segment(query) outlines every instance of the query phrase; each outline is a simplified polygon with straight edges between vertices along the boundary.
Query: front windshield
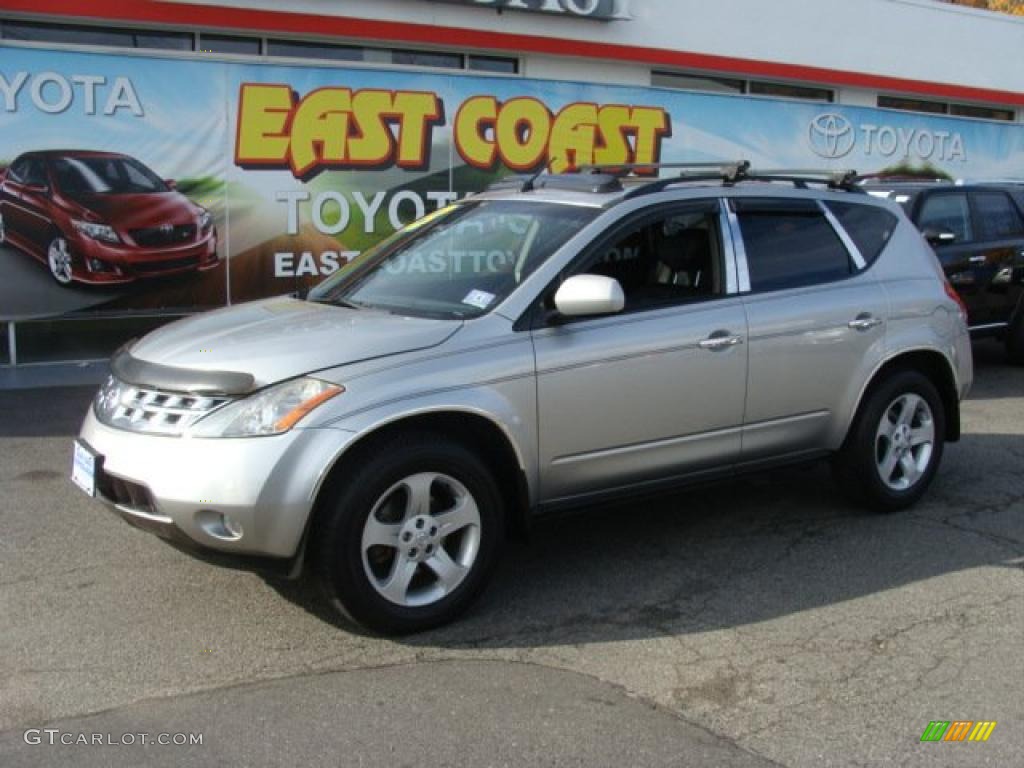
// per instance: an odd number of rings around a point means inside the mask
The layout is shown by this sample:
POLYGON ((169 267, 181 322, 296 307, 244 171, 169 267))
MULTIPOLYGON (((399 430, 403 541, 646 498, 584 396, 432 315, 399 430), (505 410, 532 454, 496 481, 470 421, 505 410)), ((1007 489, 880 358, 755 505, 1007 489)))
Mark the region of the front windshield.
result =
POLYGON ((70 196, 85 194, 122 194, 166 192, 168 189, 164 181, 143 164, 133 158, 116 156, 84 156, 80 157, 60 157, 53 163, 59 189, 70 196))
POLYGON ((501 302, 533 271, 598 213, 597 209, 565 205, 502 200, 461 204, 428 216, 380 244, 311 291, 310 300, 350 306, 377 308, 401 314, 450 318, 467 318, 481 315, 501 302))

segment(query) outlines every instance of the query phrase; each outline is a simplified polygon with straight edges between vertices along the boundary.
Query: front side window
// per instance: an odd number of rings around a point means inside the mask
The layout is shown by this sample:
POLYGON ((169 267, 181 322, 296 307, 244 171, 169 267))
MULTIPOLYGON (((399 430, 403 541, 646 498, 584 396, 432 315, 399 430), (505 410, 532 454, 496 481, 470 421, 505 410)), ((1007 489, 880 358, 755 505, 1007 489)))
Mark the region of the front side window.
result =
POLYGON ((796 201, 778 201, 762 204, 755 200, 733 200, 738 217, 746 252, 752 291, 770 291, 824 283, 842 279, 852 274, 853 268, 849 253, 823 213, 813 203, 805 206, 796 201))
POLYGON ((137 160, 126 157, 92 156, 62 157, 53 162, 58 185, 62 191, 72 197, 83 194, 122 194, 167 192, 168 188, 162 179, 137 160))
POLYGON ((585 263, 579 272, 615 278, 622 287, 626 300, 624 311, 629 312, 706 299, 722 294, 726 291, 719 233, 717 208, 710 204, 688 209, 679 209, 654 217, 647 216, 613 235, 611 241, 600 247, 592 259, 585 263))
POLYGON ((979 238, 983 240, 995 240, 1015 237, 1024 233, 1024 224, 1019 213, 1007 194, 996 191, 976 192, 974 197, 978 221, 979 238))
POLYGON ((968 242, 974 240, 974 234, 971 222, 967 194, 963 192, 929 195, 922 205, 918 221, 918 226, 922 231, 930 229, 951 231, 955 236, 958 242, 968 242))
POLYGON ((503 301, 522 281, 600 212, 595 208, 513 201, 484 201, 453 206, 421 219, 364 254, 313 290, 309 300, 359 308, 377 308, 399 314, 461 320, 482 315, 503 301))

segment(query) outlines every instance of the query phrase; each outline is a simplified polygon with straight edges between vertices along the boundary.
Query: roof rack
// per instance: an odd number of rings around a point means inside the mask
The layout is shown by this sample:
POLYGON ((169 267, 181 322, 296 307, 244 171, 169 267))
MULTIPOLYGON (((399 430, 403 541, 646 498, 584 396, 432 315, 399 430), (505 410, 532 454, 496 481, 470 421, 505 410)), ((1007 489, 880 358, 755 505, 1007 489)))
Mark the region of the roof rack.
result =
POLYGON ((583 174, 550 174, 543 171, 530 175, 515 175, 506 177, 488 186, 487 191, 513 190, 523 192, 545 188, 594 193, 608 193, 621 191, 623 187, 618 176, 599 172, 583 174))
POLYGON ((729 186, 743 181, 788 182, 801 189, 806 189, 809 184, 823 184, 832 189, 860 193, 864 191, 856 184, 859 178, 855 170, 787 169, 774 169, 758 170, 752 169, 750 161, 740 160, 732 163, 668 163, 601 165, 584 166, 580 172, 594 174, 604 172, 628 175, 634 171, 651 169, 658 170, 668 168, 681 170, 680 175, 655 179, 634 188, 626 194, 625 200, 658 192, 678 183, 701 181, 720 181, 729 186))

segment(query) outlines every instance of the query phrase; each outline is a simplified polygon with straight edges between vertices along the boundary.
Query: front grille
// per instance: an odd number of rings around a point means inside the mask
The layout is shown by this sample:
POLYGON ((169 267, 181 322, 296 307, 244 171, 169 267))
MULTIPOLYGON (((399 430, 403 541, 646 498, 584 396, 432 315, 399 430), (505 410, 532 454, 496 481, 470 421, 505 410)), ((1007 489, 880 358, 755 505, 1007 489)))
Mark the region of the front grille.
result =
POLYGON ((204 416, 232 399, 225 396, 209 396, 162 391, 125 384, 110 376, 96 398, 96 413, 101 422, 113 427, 138 432, 171 435, 178 435, 204 416))
POLYGON ((136 229, 129 231, 133 239, 140 246, 148 247, 174 245, 195 241, 197 230, 196 224, 169 225, 136 229))
POLYGON ((158 513, 150 491, 145 486, 114 476, 102 472, 97 482, 97 492, 100 496, 114 504, 130 510, 152 515, 158 513))
POLYGON ((197 266, 200 260, 199 257, 186 257, 175 259, 165 260, 150 262, 137 262, 133 263, 132 268, 138 273, 156 273, 197 266))

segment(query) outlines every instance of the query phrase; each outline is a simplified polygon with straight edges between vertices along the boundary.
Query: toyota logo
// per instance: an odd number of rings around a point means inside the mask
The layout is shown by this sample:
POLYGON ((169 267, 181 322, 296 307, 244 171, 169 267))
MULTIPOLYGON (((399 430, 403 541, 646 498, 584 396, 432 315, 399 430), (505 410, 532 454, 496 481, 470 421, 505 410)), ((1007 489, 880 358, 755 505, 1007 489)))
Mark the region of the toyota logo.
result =
POLYGON ((848 119, 838 113, 825 113, 814 118, 809 125, 809 140, 810 146, 815 153, 824 158, 835 159, 843 157, 853 150, 855 143, 855 135, 853 126, 848 119))
POLYGON ((173 224, 166 223, 159 226, 159 231, 164 235, 169 235, 173 232, 174 228, 173 224))

